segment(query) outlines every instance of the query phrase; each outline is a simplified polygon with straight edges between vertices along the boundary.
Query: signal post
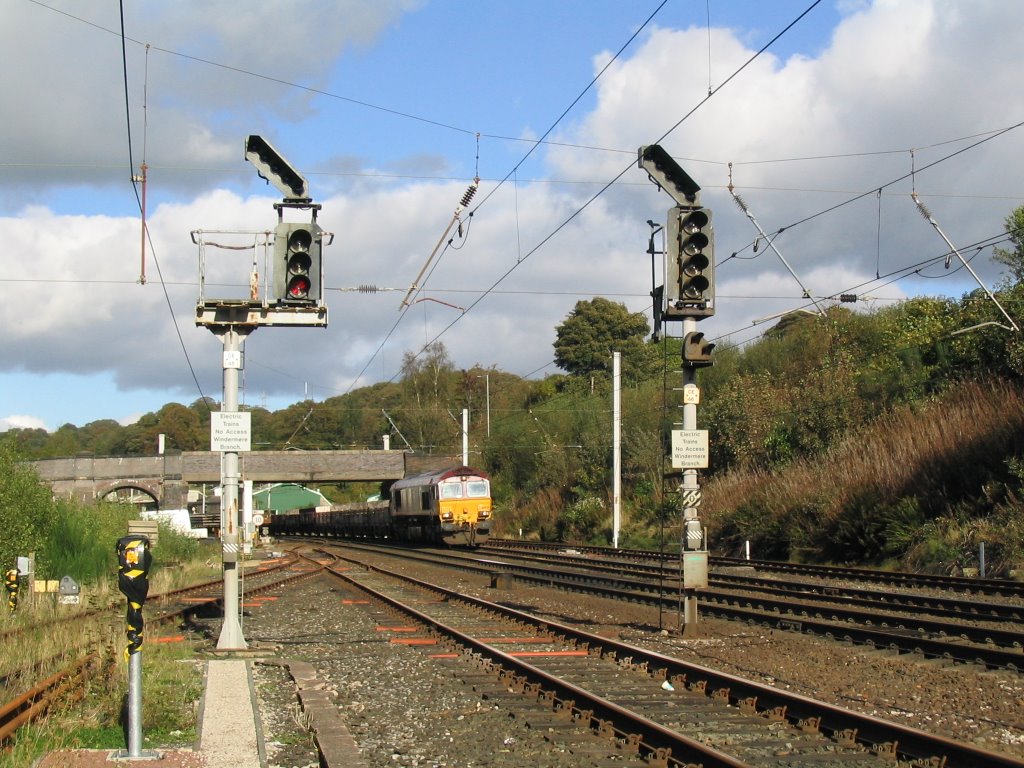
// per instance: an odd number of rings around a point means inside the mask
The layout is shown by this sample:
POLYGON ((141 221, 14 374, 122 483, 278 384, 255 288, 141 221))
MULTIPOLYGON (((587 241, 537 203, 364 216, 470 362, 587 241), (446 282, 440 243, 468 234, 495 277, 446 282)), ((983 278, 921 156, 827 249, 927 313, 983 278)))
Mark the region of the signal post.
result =
POLYGON ((668 211, 664 257, 664 285, 653 288, 652 295, 655 299, 655 327, 664 322, 681 321, 683 337, 682 352, 682 422, 672 424, 672 467, 683 471, 679 490, 682 521, 681 540, 682 596, 681 631, 684 636, 696 634, 698 621, 697 591, 708 587, 708 555, 706 537, 699 515, 702 494, 698 481, 698 470, 708 468, 708 432, 697 428, 697 407, 700 401, 700 392, 696 380, 698 369, 712 365, 711 353, 714 347, 697 328, 697 322, 714 314, 714 237, 710 210, 701 206, 700 187, 660 145, 648 145, 639 148, 638 165, 647 171, 650 179, 673 198, 677 204, 668 211))
POLYGON ((239 565, 242 539, 239 515, 239 453, 251 451, 251 413, 238 411, 238 383, 244 360, 242 345, 248 335, 263 326, 327 327, 327 309, 323 301, 322 248, 334 239, 315 221, 321 206, 311 201, 306 180, 263 137, 251 134, 245 141, 245 158, 255 166, 258 174, 279 189, 285 198, 274 206, 279 218, 271 239, 268 233, 253 233, 253 260, 248 282, 249 292, 245 298, 212 298, 205 295, 206 248, 216 245, 205 240, 206 231, 197 230, 192 233, 193 242, 200 246, 200 294, 196 308, 196 326, 205 326, 222 342, 223 396, 220 412, 211 413, 211 450, 222 454, 221 485, 221 526, 224 620, 216 648, 223 650, 247 648, 240 620, 240 582, 239 565), (285 222, 284 211, 310 210, 309 222, 285 222), (257 255, 262 247, 262 266, 257 255))

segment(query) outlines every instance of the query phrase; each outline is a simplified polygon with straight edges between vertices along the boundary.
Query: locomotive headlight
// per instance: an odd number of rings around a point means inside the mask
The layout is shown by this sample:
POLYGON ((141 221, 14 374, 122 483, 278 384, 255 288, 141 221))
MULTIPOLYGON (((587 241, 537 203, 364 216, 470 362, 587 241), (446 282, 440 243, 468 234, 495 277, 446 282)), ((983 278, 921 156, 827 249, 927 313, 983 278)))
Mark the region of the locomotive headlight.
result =
POLYGON ((490 516, 490 512, 487 510, 480 510, 478 513, 478 519, 482 519, 480 520, 486 519, 490 516))
POLYGON ((450 521, 454 519, 454 517, 453 513, 449 511, 446 511, 442 513, 442 519, 446 521, 450 521))

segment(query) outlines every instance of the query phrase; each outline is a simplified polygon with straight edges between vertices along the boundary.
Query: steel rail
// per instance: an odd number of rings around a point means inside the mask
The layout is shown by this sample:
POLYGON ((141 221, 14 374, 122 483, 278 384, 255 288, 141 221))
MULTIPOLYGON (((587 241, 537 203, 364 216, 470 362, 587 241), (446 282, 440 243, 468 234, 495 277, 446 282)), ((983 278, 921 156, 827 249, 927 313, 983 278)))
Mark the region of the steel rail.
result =
MULTIPOLYGON (((923 574, 858 567, 790 563, 770 560, 749 560, 733 557, 711 556, 710 566, 745 566, 764 571, 774 571, 803 574, 819 578, 846 579, 907 586, 942 589, 958 592, 1002 596, 1024 597, 1024 582, 1001 579, 923 574)), ((623 559, 636 559, 657 560, 667 558, 678 560, 678 552, 615 549, 605 546, 575 545, 490 538, 481 548, 494 550, 511 549, 533 550, 570 549, 583 553, 623 559)))
MULTIPOLYGON (((433 632, 479 654, 504 669, 517 671, 527 681, 543 688, 555 697, 554 707, 571 708, 574 720, 595 730, 614 731, 618 740, 647 748, 648 756, 683 764, 687 760, 695 760, 705 768, 749 768, 748 764, 676 732, 574 685, 570 684, 434 618, 353 578, 345 572, 327 568, 331 574, 427 627, 433 632), (634 737, 640 735, 639 743, 634 737)), ((372 566, 367 566, 373 571, 396 577, 425 589, 447 592, 431 585, 372 566)), ((466 599, 450 591, 450 596, 460 600, 466 599)))
POLYGON ((80 674, 85 668, 99 659, 98 653, 93 652, 48 677, 31 688, 0 707, 0 742, 5 742, 11 739, 18 728, 45 713, 50 706, 65 689, 65 684, 80 674))
MULTIPOLYGON (((1024 671, 1024 654, 1019 646, 1009 650, 982 644, 973 645, 926 637, 913 628, 913 619, 883 614, 867 614, 829 606, 800 605, 787 601, 770 601, 702 590, 700 596, 702 612, 723 618, 792 631, 804 632, 885 649, 890 649, 969 664, 981 664, 990 668, 1024 671), (846 616, 873 621, 870 626, 852 624, 846 616), (740 602, 751 603, 760 602, 762 610, 737 606, 740 602), (818 617, 826 613, 836 618, 830 620, 818 617)), ((671 609, 676 607, 675 597, 658 593, 648 584, 641 588, 626 579, 591 575, 581 571, 553 571, 547 568, 497 561, 451 560, 449 555, 442 564, 436 557, 403 549, 401 555, 405 559, 427 560, 450 567, 486 574, 510 572, 519 580, 553 588, 558 588, 671 609)), ((968 627, 945 625, 948 635, 959 634, 968 627)), ((975 636, 992 635, 979 629, 975 636)), ((1017 633, 1011 633, 1008 637, 1019 640, 1017 633)))
MULTIPOLYGON (((870 608, 884 605, 883 610, 917 612, 950 618, 980 621, 1024 621, 1024 606, 947 597, 866 589, 853 586, 840 586, 811 582, 773 581, 766 585, 764 577, 746 576, 733 573, 711 572, 708 577, 710 586, 784 595, 803 600, 811 600, 815 594, 829 602, 870 608)), ((520 553, 504 554, 504 558, 519 558, 554 564, 578 564, 588 570, 620 575, 634 575, 652 580, 658 579, 659 585, 670 588, 679 581, 679 573, 665 571, 662 566, 615 560, 597 560, 593 558, 566 554, 520 553)), ((1005 636, 1004 646, 1017 647, 1022 643, 1019 633, 1005 636)))
MULTIPOLYGON (((91 652, 0 706, 0 743, 10 741, 20 727, 45 714, 55 699, 61 695, 66 688, 66 684, 80 674, 84 668, 99 660, 98 652, 91 652)), ((254 586, 247 590, 247 594, 256 594, 308 578, 323 568, 324 564, 317 564, 317 568, 254 586)), ((200 608, 194 604, 183 604, 147 619, 148 626, 160 626, 200 608)), ((221 585, 219 581, 200 584, 169 591, 155 596, 158 601, 165 602, 181 598, 190 593, 221 585)), ((267 569, 262 572, 272 574, 281 569, 294 567, 299 558, 293 555, 290 560, 267 569)), ((97 609, 77 615, 75 619, 94 619, 103 617, 105 609, 97 609)), ((52 622, 27 626, 20 631, 26 631, 46 626, 52 622)), ((221 600, 215 599, 206 604, 219 604, 221 600)))
MULTIPOLYGON (((650 671, 663 671, 666 676, 682 685, 702 680, 708 695, 721 695, 737 706, 755 706, 758 712, 784 712, 785 719, 792 723, 820 729, 840 742, 851 737, 880 754, 897 754, 949 768, 1024 768, 1024 761, 878 718, 846 710, 839 707, 613 640, 547 619, 542 619, 515 609, 470 596, 348 557, 341 557, 365 568, 433 592, 453 601, 459 601, 531 626, 538 627, 574 640, 585 647, 596 649, 595 653, 612 653, 646 665, 650 671)), ((411 616, 422 612, 382 595, 383 601, 411 616)), ((488 654, 508 655, 470 638, 470 647, 480 650, 486 646, 488 654)), ((645 743, 658 747, 664 734, 654 733, 649 737, 644 733, 645 743)), ((328 567, 329 572, 349 583, 359 584, 342 572, 328 567)), ((533 667, 517 659, 510 659, 517 666, 533 667)), ((425 623, 431 627, 439 623, 427 616, 425 623)), ((600 710, 604 704, 594 704, 600 710)), ((578 695, 576 690, 566 692, 578 695)))

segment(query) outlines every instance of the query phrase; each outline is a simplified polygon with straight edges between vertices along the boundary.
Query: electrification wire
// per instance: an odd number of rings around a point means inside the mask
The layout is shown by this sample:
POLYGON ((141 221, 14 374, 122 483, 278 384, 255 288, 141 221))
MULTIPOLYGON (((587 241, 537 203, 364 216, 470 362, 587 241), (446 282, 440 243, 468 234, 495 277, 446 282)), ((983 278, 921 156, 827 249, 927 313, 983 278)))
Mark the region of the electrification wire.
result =
MULTIPOLYGON (((541 242, 538 246, 531 251, 524 257, 520 261, 524 260, 534 253, 537 249, 544 245, 551 237, 559 231, 578 215, 585 208, 591 203, 599 196, 605 192, 611 184, 619 180, 625 171, 618 176, 609 183, 603 186, 602 188, 597 194, 572 216, 564 222, 549 235, 543 240, 541 242)), ((777 40, 783 34, 798 21, 808 12, 816 5, 821 1, 819 0, 813 4, 798 17, 788 26, 781 32, 777 35, 763 48, 760 51, 738 70, 734 72, 732 76, 721 84, 717 89, 709 89, 709 97, 713 95, 717 90, 719 90, 741 71, 758 55, 759 55, 777 40)), ((424 122, 428 122, 445 127, 453 128, 453 129, 462 131, 463 132, 470 132, 463 129, 456 128, 453 126, 449 126, 445 124, 434 121, 427 120, 405 113, 398 112, 394 110, 385 110, 386 111, 390 111, 396 114, 407 117, 411 117, 415 119, 422 119, 424 122)), ((659 141, 663 139, 673 131, 688 117, 705 102, 701 101, 695 108, 685 115, 667 132, 665 133, 659 141)), ((472 309, 483 297, 492 292, 497 293, 495 287, 507 277, 511 272, 511 270, 504 275, 489 289, 480 297, 479 297, 477 301, 472 304, 469 309, 472 309)), ((962 149, 955 153, 953 153, 942 160, 952 157, 960 152, 965 151, 983 142, 977 142, 969 147, 966 147, 962 149)), ((439 334, 433 339, 436 341, 442 335, 450 328, 456 323, 453 322, 448 326, 439 334)), ((1001 131, 988 137, 984 141, 988 141, 988 138, 993 138, 998 135, 1006 131, 1019 126, 1013 126, 1010 128, 1004 129, 1001 131)), ((538 144, 542 143, 546 143, 544 137, 539 140, 535 141, 533 146, 530 151, 531 153, 535 149, 538 144)), ((808 217, 808 218, 792 224, 787 227, 782 229, 787 229, 797 225, 798 224, 803 223, 813 217, 808 217)), ((784 162, 784 159, 779 159, 775 160, 755 161, 748 161, 752 163, 759 162, 784 162)), ((216 66, 224 66, 218 64, 215 62, 210 62, 206 60, 200 59, 196 60, 216 66)), ((519 162, 521 163, 514 168, 512 173, 514 173, 522 163, 528 157, 530 153, 526 153, 528 154, 519 162)), ((839 206, 833 206, 833 208, 827 209, 815 215, 822 215, 839 206)), ((372 363, 373 357, 371 359, 360 373, 360 377, 364 372, 371 362, 372 363)), ((163 52, 170 53, 176 55, 181 55, 175 53, 175 52, 157 48, 157 50, 162 50, 163 52)), ((854 198, 840 205, 844 205, 857 199, 864 196, 861 195, 856 198, 854 198)), ((627 152, 633 153, 629 150, 607 150, 610 151, 620 151, 624 153, 627 152)), ((298 85, 294 87, 302 88, 306 90, 316 90, 314 89, 310 89, 298 85)), ((815 158, 793 158, 793 160, 812 159, 817 159, 815 158)), ((940 160, 935 163, 930 164, 929 166, 925 166, 925 168, 930 167, 938 162, 942 162, 940 160)), ((843 155, 837 155, 835 156, 820 156, 823 157, 839 157, 843 155)), ((508 175, 500 182, 502 183, 508 179, 508 175)), ((604 148, 585 147, 591 149, 602 149, 604 148)), ((258 77, 263 77, 255 73, 250 73, 258 77)), ((545 133, 545 138, 549 132, 552 130, 554 126, 552 126, 552 129, 545 133)), ((901 179, 897 179, 889 183, 895 183, 901 179)), ((389 338, 394 330, 394 328, 388 334, 389 338)), ((379 108, 375 105, 366 105, 375 108, 379 108)), ((381 349, 387 340, 387 337, 383 343, 382 342, 381 349)), ((856 153, 858 155, 869 154, 867 153, 856 153)), ((230 69, 237 69, 230 67, 224 67, 230 69)), ((331 96, 336 96, 333 94, 325 94, 331 96)), ((580 97, 578 97, 576 101, 583 95, 581 92, 580 97)), ((566 111, 572 108, 572 104, 566 111)), ((236 70, 242 72, 246 72, 243 70, 236 70)), ((186 57, 187 58, 196 58, 194 57, 186 57)), ((568 145, 571 146, 579 146, 577 145, 568 145)), ((629 167, 632 167, 632 163, 631 163, 629 167)), ((874 188, 871 192, 875 192, 874 188)), ((268 79, 275 79, 273 78, 265 78, 268 79)), ((564 112, 562 116, 563 118, 565 113, 564 112)), ((779 232, 784 231, 780 229, 779 232)), ((577 102, 573 102, 574 105, 577 102)), ((975 135, 981 135, 980 133, 975 135)), ((864 193, 869 195, 870 193, 864 193)), ((481 205, 482 203, 485 201, 481 201, 481 205)), ((180 332, 179 334, 179 340, 180 338, 180 332)), ((41 3, 36 3, 41 5, 41 3)), ((47 5, 43 7, 48 7, 47 5)), ((661 7, 659 5, 659 10, 661 7)), ((96 24, 92 26, 97 26, 96 24)), ((136 42, 135 40, 131 42, 136 42)), ((560 116, 559 120, 562 118, 560 116)), ((882 152, 878 154, 883 154, 882 152)), ((654 12, 657 13, 657 10, 654 12)), ((64 12, 58 11, 62 13, 64 12)), ((376 352, 374 356, 376 356, 376 352)), ((88 23, 92 22, 85 22, 88 23)), ((187 351, 186 356, 187 358, 187 351)), ((194 371, 193 376, 194 378, 194 371)), ((35 0, 32 1, 35 2, 35 0)), ((664 5, 664 3, 661 4, 664 5)))
MULTIPOLYGON (((191 375, 202 400, 209 410, 209 403, 203 391, 191 361, 182 335, 176 319, 157 255, 147 228, 146 236, 150 243, 150 248, 168 309, 170 313, 172 323, 191 375)), ((131 132, 131 112, 130 108, 126 49, 125 45, 123 0, 119 0, 121 30, 123 83, 124 87, 129 168, 134 168, 134 164, 131 132)), ((132 185, 138 207, 141 213, 142 207, 137 185, 133 178, 132 185)))
MULTIPOLYGON (((945 279, 962 270, 963 266, 939 276, 932 276, 922 273, 925 268, 944 262, 948 254, 942 254, 893 270, 886 274, 846 288, 830 296, 817 297, 823 299, 833 299, 842 294, 853 294, 861 289, 869 286, 876 291, 915 275, 925 279, 945 279)), ((1006 231, 964 246, 964 249, 976 249, 968 261, 975 259, 984 248, 993 247, 1012 241, 1006 231)), ((719 344, 725 340, 732 341, 736 335, 751 330, 750 324, 719 335, 708 339, 719 344)), ((552 361, 523 376, 527 378, 553 365, 552 361)), ((787 299, 792 297, 784 296, 759 296, 742 297, 760 300, 771 298, 787 299)), ((793 313, 808 309, 814 305, 809 303, 790 309, 793 313)), ((741 341, 722 348, 727 349, 740 348, 746 341, 741 341)), ((643 315, 644 311, 637 311, 631 315, 643 315)))
MULTIPOLYGON (((446 326, 416 354, 421 353, 430 344, 438 340, 461 320, 522 264, 582 213, 629 171, 633 169, 634 163, 630 161, 617 175, 607 182, 591 197, 562 222, 519 260, 494 281, 495 282, 470 304, 461 315, 446 326)), ((755 53, 679 120, 654 143, 659 143, 744 70, 765 51, 823 0, 814 0, 814 2, 765 45, 755 53)), ((474 212, 487 202, 496 190, 492 190, 474 209, 474 212)), ((504 179, 502 183, 512 175, 511 171, 504 179)), ((525 158, 514 168, 518 168, 525 158)), ((397 372, 390 381, 397 377, 397 372)), ((654 13, 662 7, 663 2, 654 13)), ((579 100, 582 94, 573 103, 579 100)))
MULTIPOLYGON (((496 280, 454 320, 423 345, 414 358, 443 336, 462 319, 523 263, 570 223, 628 172, 634 167, 632 162, 607 182, 590 198, 496 280)), ((740 73, 815 7, 822 1, 815 0, 810 6, 758 51, 753 55, 670 128, 658 141, 661 141, 740 73)), ((350 392, 393 334, 405 313, 402 314, 391 328, 377 349, 352 382, 346 392, 350 392)), ((546 137, 557 124, 579 100, 607 68, 607 64, 562 114, 541 138, 546 137)), ((519 163, 502 179, 498 187, 510 178, 537 146, 536 143, 519 163)), ((496 187, 481 200, 471 213, 476 211, 487 202, 497 189, 496 187)), ((642 26, 617 53, 617 58, 642 29, 642 26)), ((665 3, 663 1, 643 24, 644 28, 665 3)), ((401 374, 399 370, 387 382, 392 382, 401 374)))
MULTIPOLYGON (((248 70, 146 43, 129 37, 123 37, 129 42, 163 53, 260 79, 395 115, 404 118, 483 138, 629 155, 635 155, 635 149, 625 149, 495 134, 484 133, 417 115, 367 102, 248 70)), ((829 159, 841 159, 906 153, 908 148, 901 149, 757 160, 721 161, 702 158, 682 158, 688 161, 724 165, 731 161, 735 165, 782 163, 829 159)), ((370 174, 348 172, 336 173, 322 172, 309 172, 313 175, 371 177, 413 179, 465 180, 461 178, 376 173, 370 174)), ((104 32, 122 37, 122 33, 36 0, 28 0, 34 4, 104 32)), ((109 167, 101 164, 50 164, 0 163, 0 167, 109 167)), ((986 135, 992 132, 987 131, 924 145, 916 149, 927 149, 986 135)), ((527 180, 531 183, 600 183, 591 181, 573 181, 527 180)), ((236 173, 233 169, 185 168, 185 170, 220 170, 236 173)), ((167 170, 168 166, 154 166, 154 168, 167 170)))
MULTIPOLYGON (((669 0, 663 0, 609 60, 605 64, 589 83, 565 109, 561 114, 533 144, 523 157, 477 205, 472 211, 479 210, 508 179, 513 176, 536 149, 594 85, 649 24, 669 0)), ((606 185, 602 190, 607 189, 606 185)))
POLYGON ((696 104, 690 111, 685 114, 668 130, 652 143, 658 144, 670 135, 686 120, 706 103, 710 99, 743 71, 812 10, 823 1, 815 0, 805 10, 748 59, 725 80, 712 90, 710 88, 707 96, 696 104))
MULTIPOLYGON (((1024 120, 1015 124, 996 131, 982 134, 983 138, 967 146, 963 147, 928 164, 920 169, 910 171, 877 187, 872 188, 844 201, 810 215, 791 224, 779 228, 769 235, 772 239, 784 232, 864 198, 872 194, 880 195, 883 190, 909 178, 913 178, 917 172, 931 168, 1013 130, 1024 126, 1024 120)), ((719 265, 723 265, 731 259, 736 257, 750 246, 746 246, 722 261, 719 265)))
MULTIPOLYGON (((938 276, 932 276, 922 273, 925 268, 943 262, 947 254, 942 254, 894 270, 888 273, 841 290, 830 296, 820 296, 821 299, 835 299, 838 295, 852 293, 869 286, 875 291, 915 275, 925 279, 945 279, 960 271, 962 267, 938 276)), ((633 298, 647 297, 649 294, 605 294, 584 291, 562 292, 528 291, 505 291, 493 290, 494 294, 535 295, 590 295, 606 297, 611 296, 633 298)), ((965 250, 992 247, 1010 241, 1009 236, 1004 232, 964 246, 965 250)), ((733 341, 737 335, 751 330, 752 326, 746 325, 731 331, 725 332, 708 340, 721 344, 723 340, 733 341)), ((792 296, 774 296, 764 294, 731 297, 754 300, 777 299, 788 299, 792 296)), ((552 360, 521 376, 528 379, 555 365, 552 360)), ((434 289, 439 292, 456 293, 476 293, 477 289, 434 289)), ((347 394, 351 387, 344 391, 329 387, 314 385, 321 391, 347 394)), ((720 347, 720 351, 743 346, 747 340, 742 340, 725 347, 720 347)), ((645 316, 651 310, 649 306, 642 310, 631 312, 630 316, 645 316)), ((300 381, 299 378, 268 366, 261 366, 280 374, 300 381)), ((388 339, 385 340, 358 376, 361 376, 388 339)), ((802 307, 796 307, 790 311, 797 312, 812 305, 807 304, 802 307)), ((397 374, 388 381, 392 382, 397 378, 397 374)), ((871 300, 885 300, 873 296, 871 300)), ((977 258, 977 251, 970 259, 977 258)), ((906 301, 895 298, 891 301, 906 301)))
MULTIPOLYGON (((838 293, 854 293, 877 282, 876 290, 916 275, 928 279, 944 279, 953 274, 960 269, 934 278, 923 274, 921 270, 945 261, 947 254, 942 254, 896 269, 876 279, 870 279, 861 283, 847 288, 838 293)), ((1009 242, 1009 237, 1002 235, 994 236, 965 247, 978 249, 971 259, 976 258, 982 248, 998 245, 1003 242, 1009 242)), ((731 339, 735 335, 743 331, 750 330, 750 325, 725 333, 708 340, 718 342, 724 339, 731 339)), ((790 311, 796 312, 808 308, 811 304, 805 304, 790 311)), ((741 346, 743 342, 727 347, 732 348, 741 346)))
MULTIPOLYGON (((122 30, 122 38, 137 45, 149 45, 152 50, 169 55, 286 86, 321 96, 347 102, 359 106, 461 133, 486 138, 502 140, 528 142, 534 145, 550 143, 543 139, 538 140, 484 133, 429 118, 297 83, 251 70, 233 66, 125 37, 122 30)), ((110 34, 118 34, 101 25, 36 0, 29 0, 35 4, 110 34)), ((554 142, 550 144, 587 149, 600 149, 600 148, 554 142)), ((669 0, 663 0, 657 9, 651 14, 652 18, 669 0)), ((630 38, 630 43, 649 22, 650 17, 639 30, 630 38)), ((621 152, 626 150, 601 150, 608 151, 621 152)), ((532 147, 527 156, 534 151, 532 147)))
MULTIPOLYGON (((556 127, 603 75, 618 59, 625 50, 648 25, 657 13, 664 7, 668 0, 663 0, 621 47, 605 64, 586 86, 545 131, 540 138, 536 140, 525 154, 507 174, 492 188, 469 214, 470 220, 473 216, 508 180, 516 175, 518 170, 556 127)), ((445 254, 451 245, 451 240, 440 253, 431 272, 441 263, 445 254)), ((517 259, 517 264, 521 262, 525 257, 517 259)))
MULTIPOLYGON (((776 231, 778 233, 805 223, 857 201, 880 190, 905 180, 914 176, 915 172, 912 170, 880 186, 859 194, 854 197, 818 212, 797 221, 776 231)), ((1024 120, 1015 124, 1000 130, 965 147, 959 149, 920 168, 916 172, 926 170, 1007 133, 1024 126, 1024 120)))
MULTIPOLYGON (((487 202, 500 187, 512 177, 540 144, 575 106, 625 50, 648 25, 657 13, 664 7, 668 0, 663 0, 593 78, 587 85, 571 102, 518 162, 503 178, 469 213, 470 218, 487 202)), ((346 392, 350 392, 390 338, 410 307, 406 306, 377 349, 360 372, 353 380, 346 392)), ((437 257, 434 268, 440 263, 451 244, 450 240, 445 247, 437 257)), ((447 328, 431 341, 425 343, 416 356, 428 347, 448 330, 447 328)), ((544 243, 583 210, 582 207, 577 213, 563 224, 545 239, 544 243)), ((482 299, 486 294, 480 297, 468 308, 464 310, 461 316, 463 316, 482 299)), ((530 254, 515 262, 518 267, 530 254)), ((504 279, 512 271, 510 270, 499 281, 504 279)), ((394 375, 389 381, 393 381, 400 372, 394 375)), ((602 192, 608 188, 609 184, 602 188, 602 192)), ((624 175, 625 171, 618 176, 624 175)))

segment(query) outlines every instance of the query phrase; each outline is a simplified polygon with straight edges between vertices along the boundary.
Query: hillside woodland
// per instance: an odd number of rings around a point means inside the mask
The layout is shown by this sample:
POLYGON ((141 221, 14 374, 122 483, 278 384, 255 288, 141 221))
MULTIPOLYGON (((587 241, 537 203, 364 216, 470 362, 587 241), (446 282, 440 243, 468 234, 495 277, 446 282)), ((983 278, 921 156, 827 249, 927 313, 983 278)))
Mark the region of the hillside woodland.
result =
MULTIPOLYGON (((739 554, 748 541, 754 556, 947 572, 977 563, 979 545, 984 543, 989 574, 1004 574, 1024 564, 1024 334, 1012 331, 999 309, 980 288, 958 299, 920 297, 885 306, 869 301, 833 301, 823 316, 801 312, 785 316, 758 339, 741 347, 717 338, 713 367, 700 369, 699 427, 709 429, 711 466, 701 477, 705 497, 701 509, 713 554, 739 554)), ((622 352, 623 546, 678 548, 679 520, 678 482, 666 460, 670 429, 682 419, 678 401, 680 339, 651 340, 648 320, 605 298, 578 302, 557 330, 553 361, 563 372, 529 380, 491 367, 455 368, 442 342, 405 355, 400 378, 320 401, 305 401, 276 412, 251 407, 255 449, 311 450, 380 448, 387 434, 392 448, 458 458, 462 453, 461 410, 471 411, 470 462, 492 475, 499 535, 608 544, 611 534, 612 440, 611 349, 622 352)), ((160 433, 171 450, 206 450, 212 402, 199 400, 188 405, 172 403, 126 427, 109 419, 55 430, 11 430, 0 435, 0 453, 29 460, 91 452, 98 455, 154 454, 160 433)), ((1016 322, 1024 297, 1023 207, 1007 217, 1009 250, 995 249, 1008 274, 995 295, 1016 322)), ((333 501, 358 500, 380 489, 365 485, 320 488, 333 501)))

